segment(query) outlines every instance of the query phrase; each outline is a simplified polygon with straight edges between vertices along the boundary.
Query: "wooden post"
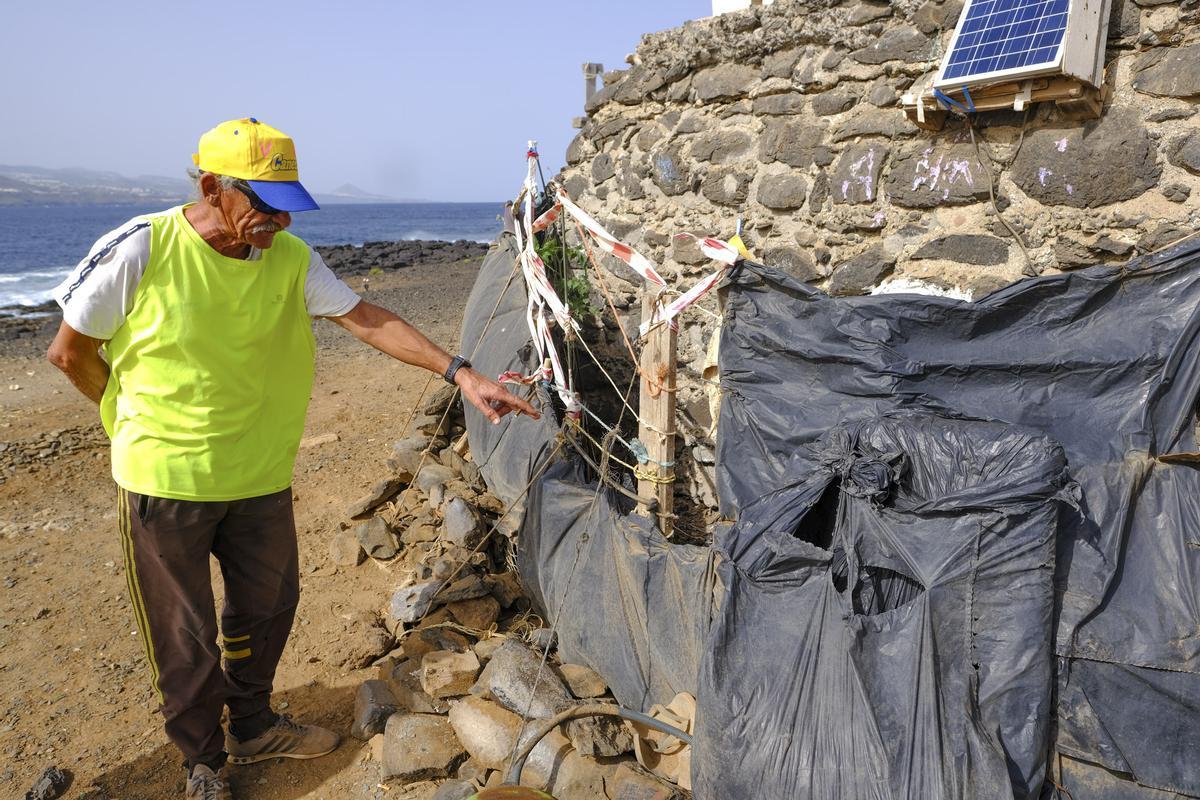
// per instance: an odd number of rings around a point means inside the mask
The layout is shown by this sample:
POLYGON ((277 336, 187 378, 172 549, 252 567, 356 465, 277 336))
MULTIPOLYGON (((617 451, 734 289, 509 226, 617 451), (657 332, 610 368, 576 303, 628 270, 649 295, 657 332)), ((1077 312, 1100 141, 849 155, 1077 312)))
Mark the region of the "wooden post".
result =
MULTIPOLYGON (((673 530, 673 492, 675 449, 675 392, 677 361, 677 332, 668 324, 660 324, 648 332, 642 349, 641 362, 639 439, 645 444, 650 462, 639 467, 646 475, 653 476, 655 480, 639 477, 638 492, 641 497, 657 497, 659 526, 664 536, 670 537, 673 530)), ((659 294, 651 288, 643 293, 642 318, 646 321, 652 317, 659 294)), ((640 504, 638 511, 648 515, 649 509, 640 504)))

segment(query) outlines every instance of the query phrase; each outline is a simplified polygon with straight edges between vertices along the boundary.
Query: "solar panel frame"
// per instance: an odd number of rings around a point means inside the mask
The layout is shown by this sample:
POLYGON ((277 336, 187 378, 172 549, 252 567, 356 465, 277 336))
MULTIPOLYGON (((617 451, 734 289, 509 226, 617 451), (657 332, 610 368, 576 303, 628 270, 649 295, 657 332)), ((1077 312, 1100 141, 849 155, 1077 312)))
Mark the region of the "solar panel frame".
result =
POLYGON ((1070 0, 968 0, 952 36, 934 82, 935 88, 943 90, 976 84, 1003 82, 1007 80, 1031 78, 1061 72, 1068 43, 1074 2, 1070 0), (1000 28, 1002 33, 990 39, 980 34, 1000 28), (1010 15, 989 26, 1002 11, 1010 15))

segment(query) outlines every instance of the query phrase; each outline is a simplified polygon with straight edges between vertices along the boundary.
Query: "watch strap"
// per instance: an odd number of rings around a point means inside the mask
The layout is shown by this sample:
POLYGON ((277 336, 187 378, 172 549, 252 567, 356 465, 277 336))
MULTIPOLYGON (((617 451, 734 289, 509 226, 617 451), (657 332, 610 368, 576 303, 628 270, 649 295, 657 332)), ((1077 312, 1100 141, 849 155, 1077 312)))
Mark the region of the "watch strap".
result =
POLYGON ((463 367, 471 367, 470 362, 460 354, 453 357, 443 376, 444 380, 448 383, 453 385, 455 382, 455 376, 458 370, 463 367))

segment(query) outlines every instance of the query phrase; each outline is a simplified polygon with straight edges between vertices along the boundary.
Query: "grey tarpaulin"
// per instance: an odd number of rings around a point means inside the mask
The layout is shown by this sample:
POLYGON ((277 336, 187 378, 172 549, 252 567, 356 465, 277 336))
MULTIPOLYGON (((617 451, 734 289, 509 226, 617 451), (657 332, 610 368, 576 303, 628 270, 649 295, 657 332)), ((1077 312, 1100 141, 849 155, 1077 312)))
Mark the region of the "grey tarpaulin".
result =
POLYGON ((970 304, 937 297, 883 296, 833 299, 776 271, 747 265, 730 287, 720 356, 724 395, 718 447, 718 483, 725 512, 733 514, 766 492, 794 481, 788 460, 798 447, 817 441, 829 428, 905 408, 1003 421, 1041 432, 1063 445, 1073 478, 1081 485, 1081 513, 1063 513, 1058 562, 1058 747, 1065 753, 1125 773, 1150 786, 1200 796, 1200 473, 1195 456, 1195 408, 1200 380, 1200 244, 1192 242, 1118 268, 1104 267, 1026 280, 970 304))
MULTIPOLYGON (((589 666, 604 675, 621 704, 643 711, 656 703, 668 703, 680 690, 695 694, 700 656, 714 594, 712 552, 709 548, 672 546, 647 519, 633 515, 626 499, 584 481, 577 464, 557 459, 531 487, 520 536, 520 571, 527 588, 548 621, 558 615, 559 650, 565 659, 589 666)), ((464 311, 463 350, 482 373, 495 376, 510 369, 527 374, 536 367, 527 324, 525 286, 519 270, 512 281, 516 250, 512 237, 505 234, 489 253, 464 311)), ((490 489, 506 504, 516 501, 531 478, 555 451, 556 423, 549 412, 539 421, 508 415, 496 427, 468 407, 467 428, 473 454, 490 489)))
MULTIPOLYGON (((1200 380, 1200 246, 1192 245, 1126 265, 1027 280, 971 304, 928 296, 831 298, 774 270, 746 263, 729 282, 721 358, 723 401, 718 438, 718 481, 723 509, 737 523, 719 533, 714 549, 671 546, 617 498, 588 484, 574 461, 555 464, 533 482, 520 539, 521 575, 546 614, 565 597, 560 632, 563 656, 599 669, 625 704, 641 708, 695 685, 700 709, 695 774, 698 800, 760 797, 763 787, 809 787, 775 797, 1023 796, 1036 791, 1054 746, 1073 767, 1063 772, 1076 797, 1151 797, 1087 761, 1154 787, 1200 796, 1200 583, 1200 471, 1187 454, 1195 450, 1194 407, 1200 380), (1079 495, 1063 505, 1062 453, 1079 495), (713 604, 713 564, 723 558, 721 603, 713 604), (807 531, 828 531, 827 547, 806 540, 807 531), (1057 716, 1045 711, 1056 691, 1057 716), (1054 571, 1047 618, 1047 577, 1054 571)), ((463 348, 486 374, 535 368, 525 318, 526 298, 510 238, 504 236, 486 261, 464 316, 463 348)), ((496 427, 468 408, 472 452, 496 495, 513 502, 557 446, 554 422, 508 417, 496 427)))

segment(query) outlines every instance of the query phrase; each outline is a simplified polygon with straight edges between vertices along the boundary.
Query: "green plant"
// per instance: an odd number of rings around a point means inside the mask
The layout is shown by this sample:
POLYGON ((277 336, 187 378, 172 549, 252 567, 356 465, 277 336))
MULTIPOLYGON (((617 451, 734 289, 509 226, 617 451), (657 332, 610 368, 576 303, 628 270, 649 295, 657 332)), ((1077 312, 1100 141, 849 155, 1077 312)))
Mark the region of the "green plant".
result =
POLYGON ((582 248, 565 244, 555 235, 547 233, 535 248, 546 267, 549 280, 559 297, 565 302, 573 317, 582 320, 597 316, 600 310, 592 303, 590 283, 588 279, 586 254, 582 248))
POLYGON ((368 275, 373 276, 383 275, 384 271, 378 267, 373 267, 368 270, 368 275))

